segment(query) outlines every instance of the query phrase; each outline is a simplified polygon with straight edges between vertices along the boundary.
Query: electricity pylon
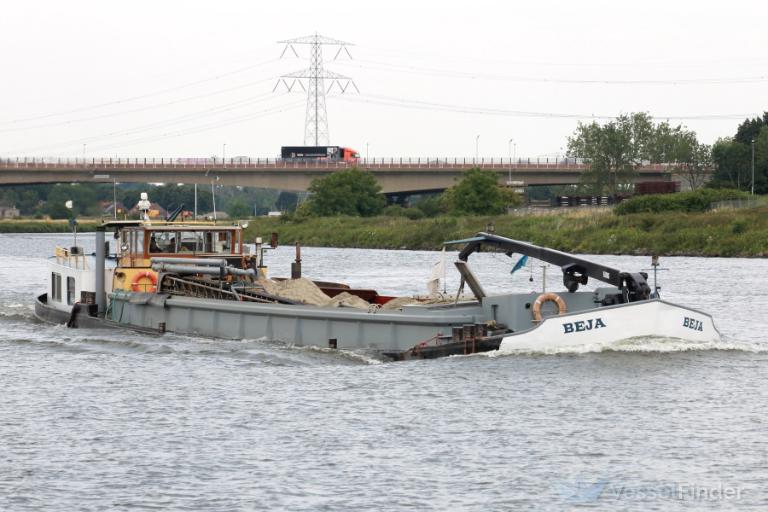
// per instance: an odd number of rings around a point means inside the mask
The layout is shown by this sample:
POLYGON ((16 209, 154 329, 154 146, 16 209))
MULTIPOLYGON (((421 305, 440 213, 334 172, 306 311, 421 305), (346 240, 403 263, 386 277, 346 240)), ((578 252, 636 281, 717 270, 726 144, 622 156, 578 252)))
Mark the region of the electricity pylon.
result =
POLYGON ((353 44, 322 36, 316 33, 313 35, 277 42, 285 45, 281 59, 289 49, 295 56, 299 56, 294 46, 299 44, 310 45, 311 49, 310 58, 310 67, 306 69, 281 76, 273 91, 282 83, 290 93, 297 85, 307 93, 307 98, 304 135, 304 144, 318 146, 330 144, 326 104, 326 93, 331 92, 336 85, 343 95, 351 85, 358 92, 360 91, 352 79, 343 75, 324 69, 322 46, 326 45, 339 46, 334 58, 335 61, 343 52, 351 59, 351 55, 347 47, 353 44), (329 87, 325 88, 325 79, 331 80, 329 87), (307 80, 307 86, 304 85, 303 80, 307 80))

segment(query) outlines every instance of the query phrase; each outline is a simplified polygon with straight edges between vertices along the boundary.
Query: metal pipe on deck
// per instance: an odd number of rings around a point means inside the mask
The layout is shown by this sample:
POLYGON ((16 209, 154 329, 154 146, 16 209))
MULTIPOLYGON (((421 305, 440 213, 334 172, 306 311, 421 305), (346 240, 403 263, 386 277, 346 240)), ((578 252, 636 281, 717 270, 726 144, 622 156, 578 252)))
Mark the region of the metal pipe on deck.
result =
POLYGON ((152 263, 152 271, 167 273, 187 274, 220 275, 220 267, 204 266, 181 265, 160 263, 152 263))
POLYGON ((151 264, 176 264, 185 265, 208 266, 212 266, 223 267, 227 266, 227 261, 224 259, 208 258, 192 258, 170 257, 151 257, 151 264))
POLYGON ((96 228, 95 245, 95 256, 96 260, 95 265, 95 287, 97 310, 97 315, 100 317, 104 316, 106 309, 105 273, 106 260, 105 247, 105 229, 102 225, 96 228))
POLYGON ((152 270, 156 272, 171 273, 186 275, 194 274, 211 275, 219 276, 223 273, 235 276, 249 276, 255 279, 257 272, 253 269, 240 269, 233 267, 200 266, 190 265, 184 265, 161 263, 152 262, 152 270))

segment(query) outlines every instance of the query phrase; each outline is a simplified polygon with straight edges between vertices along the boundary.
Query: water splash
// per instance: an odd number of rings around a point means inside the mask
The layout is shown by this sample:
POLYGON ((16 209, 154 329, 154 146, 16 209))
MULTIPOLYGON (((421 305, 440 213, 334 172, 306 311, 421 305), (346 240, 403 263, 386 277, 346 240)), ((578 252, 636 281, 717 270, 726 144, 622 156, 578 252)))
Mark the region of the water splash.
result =
POLYGON ((755 353, 768 353, 768 344, 748 342, 733 340, 723 340, 715 342, 695 342, 677 338, 659 337, 638 337, 607 344, 598 343, 590 344, 582 344, 569 347, 544 347, 535 350, 529 349, 502 349, 483 354, 490 357, 526 355, 582 354, 608 352, 635 353, 670 353, 700 351, 733 351, 755 353))
POLYGON ((0 304, 0 321, 12 321, 17 320, 28 321, 34 319, 34 308, 31 304, 15 303, 0 304))

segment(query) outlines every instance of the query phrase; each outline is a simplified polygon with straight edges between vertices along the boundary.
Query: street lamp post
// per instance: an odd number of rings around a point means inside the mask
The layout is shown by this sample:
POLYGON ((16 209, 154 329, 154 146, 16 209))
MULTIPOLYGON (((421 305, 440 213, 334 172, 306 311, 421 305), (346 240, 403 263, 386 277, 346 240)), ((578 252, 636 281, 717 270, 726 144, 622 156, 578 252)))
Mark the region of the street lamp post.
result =
POLYGON ((366 162, 368 161, 369 157, 369 144, 370 143, 366 142, 366 162))
POLYGON ((751 182, 751 195, 754 195, 755 173, 755 141, 753 138, 751 141, 752 156, 751 165, 751 175, 752 173, 751 182))
POLYGON ((222 153, 222 161, 223 167, 226 167, 226 143, 223 144, 222 153))
POLYGON ((476 164, 479 159, 479 140, 480 136, 479 133, 476 137, 476 153, 475 162, 476 164))
POLYGON ((508 181, 507 185, 511 187, 512 177, 512 144, 515 140, 511 137, 508 142, 508 154, 510 161, 509 166, 508 177, 508 181))

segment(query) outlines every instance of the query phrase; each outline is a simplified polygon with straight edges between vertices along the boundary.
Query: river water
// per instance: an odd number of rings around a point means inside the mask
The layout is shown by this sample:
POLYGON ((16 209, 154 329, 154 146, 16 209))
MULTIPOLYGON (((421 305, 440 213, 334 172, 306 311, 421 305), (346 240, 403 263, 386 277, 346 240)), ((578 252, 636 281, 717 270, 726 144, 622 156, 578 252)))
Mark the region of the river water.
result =
MULTIPOLYGON (((615 346, 513 354, 492 354, 398 363, 382 362, 369 355, 296 347, 263 340, 226 341, 172 335, 148 336, 130 332, 74 330, 37 323, 32 314, 33 293, 46 288, 45 258, 56 244, 70 245, 69 236, 0 234, 0 510, 457 510, 673 510, 730 509, 764 510, 768 509, 768 440, 765 415, 768 409, 767 260, 663 258, 660 279, 664 298, 712 313, 724 339, 721 344, 693 345, 670 339, 642 340, 615 346)), ((439 253, 425 252, 303 248, 304 272, 307 276, 376 288, 385 293, 420 293, 439 253)), ((541 268, 509 274, 513 261, 499 254, 478 254, 471 262, 489 291, 540 289, 541 268)), ((649 265, 648 257, 608 256, 597 261, 634 271, 649 265)), ((287 275, 293 250, 284 247, 269 255, 272 275, 287 275)), ((553 288, 559 289, 556 272, 549 273, 553 288)), ((456 280, 449 277, 448 289, 455 292, 456 280)))

